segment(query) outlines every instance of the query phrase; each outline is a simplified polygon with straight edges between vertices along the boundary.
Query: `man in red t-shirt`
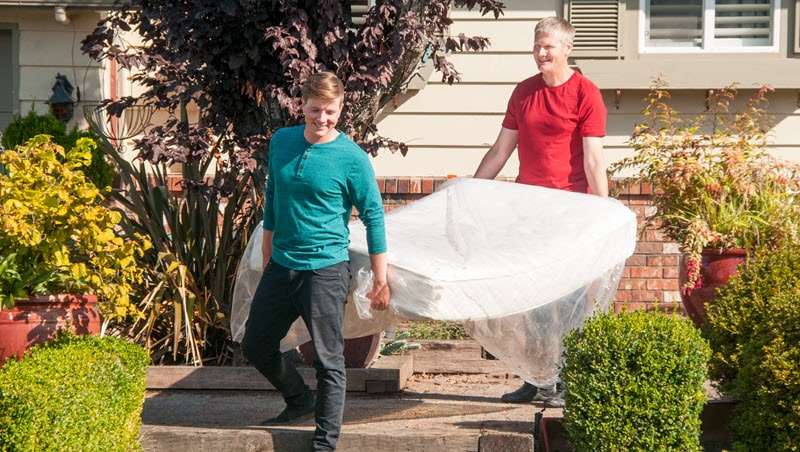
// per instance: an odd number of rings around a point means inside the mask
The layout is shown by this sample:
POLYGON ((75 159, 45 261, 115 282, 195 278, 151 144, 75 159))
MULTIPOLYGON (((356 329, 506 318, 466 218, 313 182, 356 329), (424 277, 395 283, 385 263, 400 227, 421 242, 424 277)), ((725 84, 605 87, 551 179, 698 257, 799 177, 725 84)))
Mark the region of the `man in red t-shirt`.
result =
MULTIPOLYGON (((569 67, 567 58, 573 46, 574 28, 564 19, 552 17, 540 20, 535 29, 533 55, 540 73, 519 83, 511 95, 501 130, 493 146, 484 156, 474 176, 475 178, 494 179, 517 147, 519 152, 519 173, 515 181, 521 183, 604 196, 608 196, 608 182, 602 154, 607 112, 599 89, 580 73, 569 67)), ((539 400, 556 405, 563 403, 552 388, 539 388, 527 382, 521 388, 502 397, 505 402, 527 402, 539 400)))

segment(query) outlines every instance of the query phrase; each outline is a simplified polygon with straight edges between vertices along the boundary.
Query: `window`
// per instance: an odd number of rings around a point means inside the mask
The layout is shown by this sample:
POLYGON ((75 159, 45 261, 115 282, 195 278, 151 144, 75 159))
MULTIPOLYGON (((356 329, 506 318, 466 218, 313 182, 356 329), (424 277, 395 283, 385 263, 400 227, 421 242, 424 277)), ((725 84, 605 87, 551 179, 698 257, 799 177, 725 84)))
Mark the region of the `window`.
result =
POLYGON ((778 52, 778 22, 779 0, 641 0, 641 33, 640 37, 641 51, 646 52, 778 52))

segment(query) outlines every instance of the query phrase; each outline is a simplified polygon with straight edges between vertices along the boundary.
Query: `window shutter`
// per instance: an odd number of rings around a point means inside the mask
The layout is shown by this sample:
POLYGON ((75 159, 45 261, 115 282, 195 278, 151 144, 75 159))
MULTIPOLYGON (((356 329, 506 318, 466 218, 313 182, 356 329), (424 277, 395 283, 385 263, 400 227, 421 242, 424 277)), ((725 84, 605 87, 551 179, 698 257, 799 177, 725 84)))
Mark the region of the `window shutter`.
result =
POLYGON ((769 45, 772 21, 772 0, 716 0, 715 11, 715 22, 714 37, 716 42, 723 45, 727 43, 735 45, 769 45))
POLYGON ((649 5, 649 26, 646 30, 645 35, 649 45, 684 46, 701 46, 703 37, 703 0, 650 0, 649 5))
POLYGON ((572 55, 579 57, 610 56, 619 56, 622 52, 622 21, 624 10, 624 2, 619 0, 569 0, 565 3, 566 9, 566 19, 575 27, 576 33, 572 55))
POLYGON ((365 23, 365 17, 370 8, 375 5, 375 0, 351 0, 351 18, 353 25, 360 25, 365 23))

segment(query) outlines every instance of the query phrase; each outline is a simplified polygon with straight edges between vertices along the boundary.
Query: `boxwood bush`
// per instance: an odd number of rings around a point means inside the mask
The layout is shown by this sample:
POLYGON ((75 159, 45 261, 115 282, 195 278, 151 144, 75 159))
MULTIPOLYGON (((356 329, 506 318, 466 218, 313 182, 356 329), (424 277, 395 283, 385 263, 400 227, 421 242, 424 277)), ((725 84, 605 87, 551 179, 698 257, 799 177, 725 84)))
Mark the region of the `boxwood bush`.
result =
POLYGON ((140 449, 138 440, 145 389, 145 376, 149 358, 143 347, 119 339, 64 335, 52 342, 36 347, 20 361, 8 360, 0 371, 0 450, 17 451, 95 450, 100 451, 127 451, 140 449))
POLYGON ((756 255, 725 287, 721 288, 715 301, 708 310, 708 323, 705 333, 711 344, 713 352, 711 363, 712 375, 719 379, 722 391, 730 395, 738 401, 731 427, 734 450, 800 451, 800 248, 795 247, 776 252, 763 252, 756 255))
POLYGON ((566 388, 564 422, 570 441, 577 451, 700 451, 700 415, 706 400, 703 386, 707 376, 707 365, 710 354, 709 346, 692 324, 686 319, 658 314, 635 312, 617 315, 603 314, 588 321, 582 330, 571 333, 565 340, 565 365, 561 373, 566 388))

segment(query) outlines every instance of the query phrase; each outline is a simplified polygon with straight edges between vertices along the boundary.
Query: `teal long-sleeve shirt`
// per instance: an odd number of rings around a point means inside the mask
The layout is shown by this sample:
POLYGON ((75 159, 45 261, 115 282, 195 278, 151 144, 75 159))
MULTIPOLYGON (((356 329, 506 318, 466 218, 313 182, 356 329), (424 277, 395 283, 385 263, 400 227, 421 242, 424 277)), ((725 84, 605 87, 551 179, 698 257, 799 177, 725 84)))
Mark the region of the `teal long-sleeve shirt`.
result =
POLYGON ((279 129, 273 136, 269 144, 268 177, 265 190, 264 229, 273 231, 272 259, 282 266, 297 270, 309 270, 321 268, 348 260, 349 233, 348 224, 353 206, 357 209, 361 220, 366 227, 369 254, 378 254, 386 251, 383 205, 372 167, 365 152, 342 132, 331 142, 320 144, 310 144, 303 135, 304 125, 279 129))

